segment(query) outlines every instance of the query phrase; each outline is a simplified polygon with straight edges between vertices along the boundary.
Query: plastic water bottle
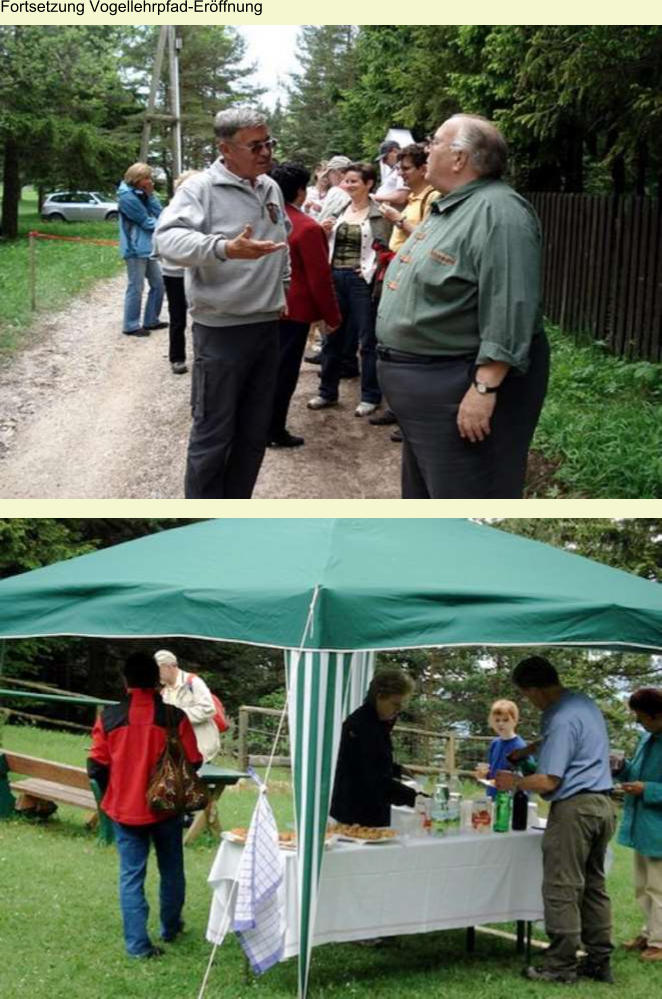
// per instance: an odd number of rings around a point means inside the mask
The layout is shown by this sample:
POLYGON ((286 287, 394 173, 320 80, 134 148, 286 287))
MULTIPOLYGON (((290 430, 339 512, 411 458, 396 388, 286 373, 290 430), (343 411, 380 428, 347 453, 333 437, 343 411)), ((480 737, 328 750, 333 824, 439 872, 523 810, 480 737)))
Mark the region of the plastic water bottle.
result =
POLYGON ((510 828, 510 823, 512 800, 510 793, 506 791, 497 791, 495 802, 495 810, 493 828, 494 832, 508 832, 510 828))

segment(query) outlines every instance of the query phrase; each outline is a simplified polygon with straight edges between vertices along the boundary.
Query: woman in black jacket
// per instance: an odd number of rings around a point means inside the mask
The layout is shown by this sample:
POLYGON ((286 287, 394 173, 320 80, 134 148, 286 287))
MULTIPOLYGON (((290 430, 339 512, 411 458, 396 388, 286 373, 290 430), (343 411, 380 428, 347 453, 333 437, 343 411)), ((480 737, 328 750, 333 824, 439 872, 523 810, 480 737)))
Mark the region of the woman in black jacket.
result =
POLYGON ((404 770, 394 762, 390 734, 398 715, 413 692, 414 684, 410 677, 397 668, 389 668, 376 673, 371 682, 365 702, 345 720, 343 725, 330 812, 332 817, 339 822, 374 827, 390 826, 390 804, 414 806, 416 791, 398 781, 404 770))

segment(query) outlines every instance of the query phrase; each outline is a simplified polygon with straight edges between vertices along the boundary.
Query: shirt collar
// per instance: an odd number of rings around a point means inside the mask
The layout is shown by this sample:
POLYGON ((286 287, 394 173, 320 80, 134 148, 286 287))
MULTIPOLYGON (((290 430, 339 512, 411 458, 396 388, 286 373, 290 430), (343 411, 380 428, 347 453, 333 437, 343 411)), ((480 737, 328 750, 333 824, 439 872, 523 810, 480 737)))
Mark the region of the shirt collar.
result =
POLYGON ((227 167, 223 160, 219 159, 218 162, 219 168, 230 178, 236 182, 252 190, 256 190, 264 186, 264 179, 266 175, 262 174, 258 175, 254 182, 249 178, 244 178, 236 174, 227 167))
POLYGON ((497 182, 492 178, 478 178, 470 182, 455 189, 432 203, 431 208, 431 212, 437 214, 441 214, 455 205, 468 198, 489 184, 497 182))

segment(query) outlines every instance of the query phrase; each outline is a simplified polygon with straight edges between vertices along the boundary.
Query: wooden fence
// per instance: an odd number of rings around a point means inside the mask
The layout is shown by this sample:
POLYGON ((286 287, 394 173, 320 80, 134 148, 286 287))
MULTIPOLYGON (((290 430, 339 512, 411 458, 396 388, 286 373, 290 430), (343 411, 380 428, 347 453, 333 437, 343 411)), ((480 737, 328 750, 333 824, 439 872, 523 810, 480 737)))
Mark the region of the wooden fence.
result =
MULTIPOLYGON (((477 763, 487 759, 487 749, 492 737, 470 736, 461 736, 451 732, 432 731, 414 727, 396 724, 393 730, 393 740, 396 758, 416 772, 422 774, 437 774, 441 772, 463 776, 472 774, 477 763)), ((268 763, 270 752, 281 711, 275 709, 244 705, 239 708, 237 736, 237 748, 238 766, 244 771, 248 765, 265 767, 268 763)), ((274 756, 273 762, 275 766, 290 767, 291 763, 288 732, 285 726, 281 732, 277 751, 281 754, 274 756)))
POLYGON ((565 331, 590 335, 594 339, 604 341, 611 352, 620 356, 657 362, 662 361, 662 213, 659 200, 639 197, 608 197, 576 194, 533 193, 526 195, 540 216, 543 230, 543 299, 545 316, 565 331))

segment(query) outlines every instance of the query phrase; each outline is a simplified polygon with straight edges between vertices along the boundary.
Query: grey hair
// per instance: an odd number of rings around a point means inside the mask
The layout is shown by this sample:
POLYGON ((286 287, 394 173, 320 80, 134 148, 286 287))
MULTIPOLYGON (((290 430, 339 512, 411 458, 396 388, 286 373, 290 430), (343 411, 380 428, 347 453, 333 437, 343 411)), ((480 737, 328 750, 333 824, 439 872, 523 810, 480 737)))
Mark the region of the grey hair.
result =
POLYGON ((178 661, 175 655, 170 650, 160 650, 155 653, 153 657, 158 666, 178 666, 178 661))
POLYGON ((503 136, 493 123, 480 116, 457 114, 448 119, 458 124, 457 132, 450 144, 451 148, 465 150, 473 167, 480 175, 497 179, 506 172, 508 157, 508 146, 503 136))
POLYGON ((230 140, 240 129, 260 127, 267 124, 267 119, 262 113, 248 106, 238 106, 233 108, 220 111, 216 114, 214 122, 214 132, 219 140, 230 140))

